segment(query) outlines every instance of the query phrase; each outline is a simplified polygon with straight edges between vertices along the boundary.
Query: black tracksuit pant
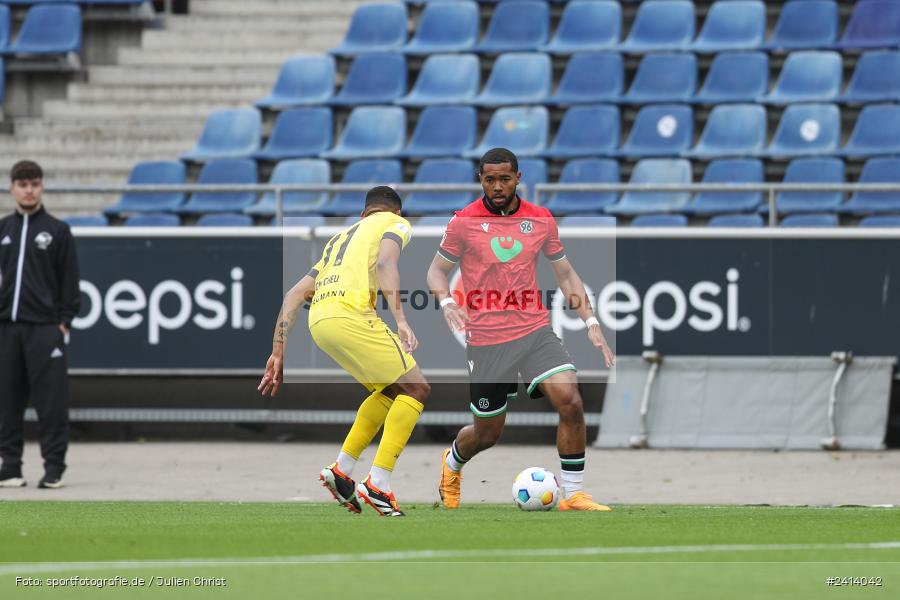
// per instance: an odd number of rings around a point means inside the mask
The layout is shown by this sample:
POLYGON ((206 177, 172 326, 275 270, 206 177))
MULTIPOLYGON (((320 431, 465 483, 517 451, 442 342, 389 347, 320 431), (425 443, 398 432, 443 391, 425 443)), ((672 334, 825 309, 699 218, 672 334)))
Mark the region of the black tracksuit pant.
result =
POLYGON ((21 470, 23 447, 23 429, 25 408, 30 399, 38 415, 39 437, 45 473, 62 476, 69 437, 69 395, 67 373, 67 350, 62 333, 57 325, 14 322, 0 322, 0 455, 4 472, 21 470))

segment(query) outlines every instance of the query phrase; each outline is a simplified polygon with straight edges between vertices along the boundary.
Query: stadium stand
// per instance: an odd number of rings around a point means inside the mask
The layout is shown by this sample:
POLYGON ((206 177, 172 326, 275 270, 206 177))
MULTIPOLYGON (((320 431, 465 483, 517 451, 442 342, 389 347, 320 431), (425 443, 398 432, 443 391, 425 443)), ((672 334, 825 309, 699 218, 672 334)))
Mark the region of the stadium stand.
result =
POLYGON ((779 225, 782 227, 801 227, 805 228, 810 227, 816 228, 831 227, 837 227, 839 223, 838 217, 833 214, 805 214, 801 215, 791 215, 784 218, 779 225))
POLYGON ((477 113, 473 107, 463 106, 429 106, 423 110, 419 117, 416 128, 413 133, 409 145, 398 155, 408 157, 450 157, 459 156, 473 147, 477 140, 477 113))
MULTIPOLYGON (((253 192, 197 192, 192 195, 184 205, 177 208, 176 212, 187 214, 195 214, 229 212, 239 212, 255 203, 257 194, 253 192)), ((206 163, 202 169, 196 183, 213 185, 220 184, 257 184, 257 166, 254 160, 248 159, 218 159, 206 163)))
POLYGON ((621 6, 618 2, 603 0, 573 0, 565 5, 557 30, 549 43, 540 47, 542 51, 557 54, 570 54, 582 52, 602 51, 614 49, 621 37, 622 25, 622 15, 621 6))
POLYGON ((624 65, 621 55, 617 53, 581 53, 570 56, 555 93, 545 102, 549 104, 569 105, 574 104, 618 101, 624 89, 624 65))
POLYGON ((878 216, 868 216, 860 220, 859 226, 864 227, 900 227, 900 215, 880 215, 878 216))
POLYGON ((290 58, 283 63, 277 79, 270 94, 255 103, 259 108, 285 108, 297 106, 321 104, 329 101, 333 97, 335 86, 335 60, 329 55, 304 55, 290 58))
POLYGON ((887 155, 900 153, 900 106, 892 104, 866 105, 861 111, 847 143, 841 150, 842 155, 854 157, 861 157, 877 155, 887 155))
POLYGON ((691 107, 683 105, 649 105, 641 108, 625 143, 618 152, 618 155, 626 157, 676 156, 686 151, 693 140, 693 131, 694 119, 691 107))
POLYGON ((618 223, 617 217, 609 215, 603 215, 601 216, 591 216, 589 219, 582 216, 574 216, 564 217, 558 221, 561 227, 616 227, 618 223))
POLYGON ((695 31, 695 13, 693 1, 685 0, 648 0, 640 4, 629 34, 620 47, 622 51, 632 53, 642 53, 664 51, 679 51, 687 49, 693 40, 695 31))
POLYGON ((546 2, 537 0, 507 0, 498 4, 494 9, 485 34, 475 50, 482 53, 524 52, 536 50, 547 42, 549 37, 549 7, 546 2))
POLYGON ((424 63, 411 93, 397 100, 397 104, 408 106, 425 106, 435 104, 462 104, 471 103, 479 91, 481 78, 479 58, 472 54, 436 54, 428 57, 424 63))
POLYGON ((771 143, 765 152, 771 157, 787 157, 832 154, 837 151, 841 129, 840 114, 837 106, 830 104, 795 104, 787 107, 779 123, 771 143))
POLYGON ((349 72, 338 94, 329 101, 332 105, 354 106, 369 104, 390 104, 407 93, 407 67, 404 55, 399 53, 370 53, 357 56, 350 67, 349 72))
MULTIPOLYGON (((389 184, 403 181, 403 170, 400 160, 382 159, 380 160, 359 160, 351 162, 345 169, 341 183, 348 184, 389 184)), ((320 213, 331 216, 359 215, 364 205, 365 192, 340 192, 335 194, 332 200, 321 207, 320 213)))
POLYGON ((620 111, 614 106, 590 106, 575 106, 568 109, 563 117, 556 136, 550 146, 540 155, 551 158, 566 158, 611 155, 620 144, 620 111))
POLYGON ((770 38, 764 47, 776 51, 785 51, 797 49, 812 49, 832 47, 837 39, 839 23, 837 2, 830 0, 805 0, 802 4, 798 2, 786 2, 783 6, 777 22, 770 38))
POLYGON ((333 126, 332 111, 325 107, 305 107, 289 109, 279 113, 265 146, 251 155, 258 160, 278 161, 289 158, 317 157, 321 153, 331 148, 333 141, 333 126))
MULTIPOLYGON (((534 197, 535 186, 540 183, 547 183, 549 179, 548 174, 548 167, 545 160, 538 158, 523 158, 519 160, 519 167, 522 174, 521 183, 527 187, 527 193, 530 198, 534 197)), ((519 190, 520 195, 523 193, 519 190)))
POLYGON ((686 216, 678 214, 651 214, 649 215, 639 215, 634 218, 630 224, 634 227, 685 227, 689 224, 686 216))
MULTIPOLYGON (((784 183, 845 183, 845 164, 838 158, 802 158, 793 160, 788 164, 784 177, 784 183)), ((776 203, 777 211, 781 213, 810 212, 819 212, 837 209, 843 200, 844 194, 840 192, 781 192, 776 195, 776 203)), ((769 208, 765 206, 761 209, 766 212, 769 208)))
MULTIPOLYGON (((844 212, 856 214, 863 214, 887 212, 900 212, 900 193, 894 192, 879 192, 860 191, 854 193, 846 204, 840 208, 844 212)), ((859 178, 859 183, 900 183, 900 158, 890 157, 869 159, 865 164, 859 178)))
POLYGON ((342 160, 389 157, 397 155, 404 146, 406 139, 406 115, 403 108, 388 106, 374 106, 372 107, 357 107, 352 110, 340 139, 333 149, 322 153, 321 157, 342 160))
POLYGON ((65 218, 65 222, 72 227, 103 227, 109 224, 107 217, 100 215, 75 215, 65 218))
POLYGON ((896 48, 900 43, 900 4, 892 0, 863 0, 854 5, 853 12, 841 38, 835 47, 856 49, 863 48, 896 48))
POLYGON ((765 226, 763 218, 759 215, 749 214, 726 214, 724 215, 716 215, 710 218, 707 224, 708 227, 747 228, 756 228, 765 226))
POLYGON ((343 42, 331 51, 334 55, 354 55, 369 52, 401 51, 407 40, 407 12, 405 6, 399 3, 374 3, 361 5, 354 13, 343 42))
MULTIPOLYGON (((762 192, 716 192, 706 191, 697 193, 691 203, 684 208, 684 212, 695 214, 734 213, 757 210, 763 198, 762 192)), ((721 159, 710 162, 705 171, 702 183, 762 183, 764 176, 764 170, 762 162, 756 159, 721 159)))
POLYGON ((196 225, 206 227, 247 227, 253 225, 253 218, 248 215, 232 213, 226 213, 224 214, 209 214, 203 215, 197 220, 196 225))
POLYGON ((472 102, 484 106, 494 106, 524 104, 540 104, 550 95, 552 76, 551 62, 548 55, 541 53, 504 53, 497 58, 483 91, 472 102))
POLYGON ((195 147, 192 151, 181 155, 181 160, 200 162, 216 159, 244 157, 258 151, 262 127, 261 114, 255 109, 224 109, 212 113, 208 118, 195 147))
POLYGON ((839 53, 832 51, 798 51, 788 55, 774 88, 770 93, 760 98, 759 101, 771 104, 786 104, 804 102, 828 102, 833 100, 840 94, 842 79, 842 61, 839 53))
POLYGON ((767 92, 769 84, 769 57, 763 52, 753 51, 751 52, 725 52, 715 55, 703 85, 691 101, 700 104, 710 104, 734 102, 755 102, 767 92))
MULTIPOLYGON (((690 193, 684 192, 637 192, 631 191, 623 194, 617 203, 607 208, 607 212, 620 215, 630 215, 647 214, 679 211, 686 206, 690 198, 690 193)), ((633 169, 630 180, 632 184, 655 183, 677 183, 686 184, 692 182, 691 163, 684 159, 657 159, 653 158, 640 160, 633 169)))
MULTIPOLYGON (((585 158, 569 160, 565 165, 559 179, 559 183, 576 184, 586 184, 619 183, 619 167, 617 161, 608 159, 585 158)), ((569 191, 553 193, 544 205, 556 214, 599 213, 616 202, 618 194, 614 192, 586 192, 569 191)))
POLYGON ((20 56, 39 55, 59 55, 66 56, 80 51, 82 43, 82 18, 80 8, 74 4, 49 4, 30 6, 17 36, 14 41, 2 50, 3 54, 20 56))
POLYGON ((711 5, 699 35, 691 45, 692 50, 699 53, 712 53, 733 50, 745 50, 758 48, 764 40, 766 23, 765 4, 758 0, 721 0, 711 5))
POLYGON ((464 52, 473 49, 478 40, 480 24, 479 7, 475 1, 467 1, 427 3, 423 11, 413 38, 403 47, 403 51, 409 54, 419 54, 423 55, 450 52, 464 52))
POLYGON ((706 125, 697 144, 685 154, 699 158, 710 158, 734 156, 756 156, 762 153, 765 144, 767 128, 766 110, 761 106, 756 104, 716 105, 711 112, 706 125))
POLYGON ((629 91, 622 97, 621 102, 637 104, 671 102, 685 102, 690 100, 696 91, 697 79, 697 60, 694 54, 671 53, 673 54, 653 54, 645 56, 641 61, 629 91))
POLYGON ((549 132, 549 114, 546 108, 542 106, 530 106, 526 107, 508 107, 499 109, 493 114, 480 144, 472 150, 462 153, 466 158, 480 158, 488 149, 496 147, 504 147, 523 157, 532 157, 541 153, 546 148, 549 132))
MULTIPOLYGON (((331 167, 327 161, 319 159, 296 159, 294 160, 283 160, 276 165, 268 182, 274 184, 318 184, 325 185, 331 183, 331 167)), ((284 192, 283 197, 283 207, 285 215, 293 216, 298 213, 305 213, 315 211, 326 202, 329 194, 323 190, 322 192, 284 192)), ((275 192, 268 192, 263 195, 259 202, 244 209, 246 214, 271 216, 275 214, 277 209, 275 192)))
MULTIPOLYGON (((429 159, 422 162, 417 171, 413 183, 475 183, 475 165, 467 159, 429 159)), ((412 215, 434 213, 451 214, 453 210, 465 205, 471 198, 471 192, 412 192, 406 199, 404 203, 404 212, 412 215)))
POLYGON ((146 214, 140 214, 131 216, 126 219, 123 225, 127 227, 178 227, 181 223, 180 219, 177 215, 161 213, 159 214, 148 213, 146 214))
MULTIPOLYGON (((103 212, 107 215, 117 215, 133 213, 149 213, 175 210, 184 204, 186 196, 180 192, 126 192, 115 205, 105 208, 103 212)), ((129 185, 183 185, 186 181, 186 169, 184 163, 176 161, 155 161, 136 164, 127 180, 129 185)))
POLYGON ((900 51, 873 51, 863 53, 858 60, 847 88, 839 97, 840 101, 850 103, 883 102, 900 100, 900 51))

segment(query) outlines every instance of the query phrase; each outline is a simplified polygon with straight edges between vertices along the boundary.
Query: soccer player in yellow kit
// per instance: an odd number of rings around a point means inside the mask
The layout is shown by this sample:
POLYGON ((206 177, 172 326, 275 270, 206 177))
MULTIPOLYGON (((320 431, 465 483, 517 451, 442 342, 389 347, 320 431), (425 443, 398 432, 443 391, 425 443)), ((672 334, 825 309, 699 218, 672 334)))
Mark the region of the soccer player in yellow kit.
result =
POLYGON ((272 352, 258 390, 275 395, 283 381, 284 347, 301 305, 310 300, 309 329, 316 344, 369 391, 334 463, 322 469, 320 479, 338 502, 354 513, 361 512, 357 495, 383 516, 404 516, 391 489, 390 480, 393 469, 413 430, 430 392, 429 386, 411 354, 419 343, 405 318, 400 300, 399 256, 410 240, 411 226, 400 214, 402 200, 391 187, 379 186, 368 191, 361 220, 331 238, 325 247, 321 259, 286 295, 276 325, 272 352), (384 430, 370 473, 358 486, 351 477, 356 462, 382 426, 384 430), (396 335, 374 311, 377 290, 382 292, 397 323, 396 335))

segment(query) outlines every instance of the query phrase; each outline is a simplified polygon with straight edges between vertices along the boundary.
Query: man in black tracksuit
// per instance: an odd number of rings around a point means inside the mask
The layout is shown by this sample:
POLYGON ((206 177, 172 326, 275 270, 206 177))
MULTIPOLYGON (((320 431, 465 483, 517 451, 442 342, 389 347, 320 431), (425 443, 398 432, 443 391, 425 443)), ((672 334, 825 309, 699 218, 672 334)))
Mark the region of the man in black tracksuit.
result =
POLYGON ((74 241, 68 226, 47 213, 41 203, 43 173, 39 165, 30 161, 20 161, 11 170, 11 192, 16 202, 16 212, 0 219, 0 460, 0 487, 19 487, 27 485, 22 474, 23 424, 26 405, 30 397, 38 416, 40 445, 44 463, 44 475, 39 484, 41 488, 61 488, 69 434, 67 362, 67 342, 72 320, 78 312, 80 299, 78 270, 74 241))

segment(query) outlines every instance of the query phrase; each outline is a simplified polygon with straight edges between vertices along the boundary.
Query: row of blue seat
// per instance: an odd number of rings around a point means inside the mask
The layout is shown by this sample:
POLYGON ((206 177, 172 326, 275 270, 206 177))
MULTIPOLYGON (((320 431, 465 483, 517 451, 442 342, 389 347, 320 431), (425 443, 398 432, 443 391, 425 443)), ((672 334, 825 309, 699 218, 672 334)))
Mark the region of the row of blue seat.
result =
POLYGON ((436 54, 426 58, 414 87, 408 94, 407 58, 401 53, 372 53, 356 57, 339 92, 335 94, 334 60, 327 56, 299 56, 286 60, 270 94, 255 104, 262 108, 282 108, 306 105, 358 106, 368 104, 395 104, 414 107, 441 104, 471 104, 489 106, 525 104, 565 105, 603 102, 641 104, 656 102, 680 102, 693 103, 758 102, 775 105, 802 102, 839 102, 856 103, 900 100, 900 51, 874 51, 861 54, 846 90, 842 92, 843 69, 841 53, 833 51, 799 51, 789 54, 773 88, 769 90, 769 60, 764 52, 718 53, 699 92, 697 56, 689 53, 649 54, 642 59, 631 85, 625 90, 625 67, 620 53, 585 53, 572 55, 554 92, 551 58, 545 53, 503 53, 497 59, 482 90, 480 58, 473 54, 436 54))
POLYGON ((45 4, 33 6, 29 9, 14 41, 10 42, 12 32, 10 7, 0 3, 0 54, 9 55, 33 55, 64 54, 80 51, 82 43, 82 17, 80 7, 72 2, 63 4, 45 4))
POLYGON ((777 158, 817 155, 842 155, 854 157, 900 154, 900 104, 869 104, 861 111, 846 145, 840 148, 841 114, 834 104, 799 104, 787 106, 767 147, 767 110, 758 104, 727 104, 714 107, 695 146, 694 141, 694 116, 690 105, 663 104, 642 106, 624 143, 620 146, 621 117, 618 107, 606 105, 571 106, 564 114, 554 139, 550 142, 550 115, 544 106, 506 107, 495 111, 478 145, 477 111, 471 106, 429 106, 421 113, 411 138, 407 144, 407 114, 402 107, 363 106, 352 110, 337 144, 332 147, 332 111, 324 107, 297 108, 280 113, 265 147, 260 148, 262 117, 256 109, 227 109, 211 113, 195 148, 180 158, 198 162, 220 158, 251 157, 266 160, 315 156, 339 160, 392 157, 480 157, 488 148, 505 147, 524 157, 540 156, 556 158, 587 156, 611 156, 634 158, 657 156, 685 156, 708 158, 731 156, 765 156, 777 158))
POLYGON ((618 2, 607 0, 575 0, 567 4, 555 34, 550 37, 550 12, 547 3, 537 0, 510 1, 497 4, 484 35, 479 42, 480 20, 478 5, 470 1, 430 3, 425 8, 412 39, 407 41, 408 13, 403 3, 379 3, 362 5, 355 11, 344 41, 331 52, 342 55, 394 50, 417 54, 470 51, 491 53, 540 50, 563 54, 588 50, 619 50, 631 53, 690 50, 706 53, 745 49, 768 48, 777 50, 807 48, 894 48, 900 44, 900 4, 892 0, 869 0, 857 3, 842 36, 838 39, 838 12, 836 2, 829 0, 811 0, 785 4, 770 39, 766 42, 766 5, 761 0, 722 0, 712 4, 699 34, 695 37, 696 14, 691 0, 648 0, 640 4, 630 31, 623 41, 621 6, 618 2))
MULTIPOLYGON (((768 210, 764 193, 755 191, 683 193, 627 192, 556 192, 541 202, 557 214, 592 213, 642 214, 660 212, 677 212, 702 215, 768 210)), ((189 214, 242 211, 256 215, 273 215, 276 209, 275 193, 266 193, 260 200, 254 192, 214 193, 200 192, 187 199, 184 193, 128 193, 104 212, 112 215, 146 212, 170 211, 189 214)), ((843 192, 780 192, 776 198, 776 209, 781 213, 842 212, 857 214, 900 211, 900 193, 857 192, 846 202, 843 192)), ((343 191, 333 197, 326 191, 316 192, 285 192, 284 209, 287 214, 310 212, 338 215, 360 213, 365 194, 343 191)), ((318 159, 296 159, 278 162, 270 178, 270 184, 328 185, 332 182, 329 162, 318 159)), ((636 163, 629 182, 639 184, 663 183, 686 184, 692 183, 692 165, 685 159, 645 159, 636 163)), ((844 162, 834 158, 808 158, 791 161, 785 170, 784 183, 845 183, 844 162)), ((620 182, 619 165, 615 160, 590 158, 569 160, 563 167, 558 183, 583 184, 616 184, 620 182)), ((429 159, 419 165, 414 183, 466 184, 475 182, 475 167, 472 161, 461 159, 429 159)), ((720 159, 707 165, 702 181, 713 184, 765 182, 763 164, 757 159, 720 159)), ((206 164, 197 181, 201 184, 254 184, 258 182, 255 162, 245 159, 223 159, 206 164)), ((403 181, 402 164, 395 160, 365 160, 349 163, 341 183, 394 183, 403 181)), ((466 192, 414 192, 405 200, 404 209, 409 214, 448 214, 464 205, 473 195, 466 192)), ((145 162, 136 166, 129 179, 130 184, 180 185, 186 182, 186 171, 182 162, 145 162)), ((864 165, 860 177, 861 183, 900 183, 900 158, 872 158, 864 165)), ((535 184, 547 182, 547 166, 542 160, 523 159, 520 166, 526 184, 533 193, 535 184)))

